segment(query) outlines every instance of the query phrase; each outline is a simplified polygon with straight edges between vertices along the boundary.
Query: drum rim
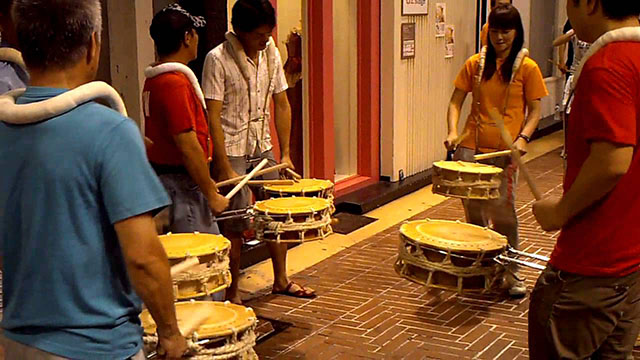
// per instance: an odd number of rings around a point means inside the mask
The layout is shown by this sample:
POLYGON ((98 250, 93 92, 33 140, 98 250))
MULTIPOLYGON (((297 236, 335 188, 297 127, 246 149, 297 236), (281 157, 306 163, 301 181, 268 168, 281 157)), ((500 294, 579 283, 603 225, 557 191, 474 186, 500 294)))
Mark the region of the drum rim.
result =
POLYGON ((491 229, 457 221, 424 219, 426 220, 417 220, 405 223, 400 228, 401 238, 414 244, 417 246, 428 246, 446 251, 467 252, 476 253, 484 251, 485 252, 490 252, 503 251, 508 247, 508 242, 505 236, 491 229), (490 235, 489 241, 499 241, 501 244, 493 243, 487 243, 493 246, 483 249, 476 248, 472 249, 452 246, 448 247, 438 246, 437 242, 433 241, 441 238, 431 237, 427 234, 418 233, 417 227, 421 224, 425 224, 426 223, 460 225, 478 230, 490 235), (421 236, 415 239, 407 233, 411 226, 414 232, 421 236))
POLYGON ((291 215, 300 215, 316 213, 327 211, 329 211, 331 207, 331 202, 327 199, 315 197, 301 197, 291 196, 293 197, 273 198, 257 202, 253 206, 254 211, 264 214, 285 215, 293 214, 291 215), (269 203, 285 202, 292 199, 304 199, 303 201, 315 202, 315 204, 311 204, 305 208, 288 209, 283 206, 276 208, 266 208, 269 203))
POLYGON ((199 256, 210 255, 225 251, 231 247, 231 242, 222 235, 202 233, 169 233, 158 236, 167 254, 168 259, 172 260, 185 258, 189 256, 199 256), (200 237, 205 239, 208 238, 211 240, 195 247, 179 249, 175 248, 168 248, 169 244, 164 244, 169 242, 173 238, 187 238, 189 237, 200 237))
MULTIPOLYGON (((216 311, 215 307, 223 307, 227 309, 232 309, 236 314, 245 315, 237 320, 222 331, 212 331, 206 327, 219 326, 220 325, 205 324, 200 326, 200 328, 196 331, 199 339, 212 339, 229 336, 235 333, 242 332, 251 328, 256 323, 257 319, 256 315, 252 308, 227 302, 203 301, 180 301, 175 303, 177 313, 179 308, 198 305, 207 305, 216 311)), ((157 327, 150 314, 148 309, 144 309, 139 316, 143 330, 145 335, 155 335, 157 327)))
POLYGON ((335 186, 330 180, 320 179, 300 179, 298 183, 294 183, 293 185, 264 185, 265 192, 266 191, 278 193, 297 193, 316 192, 325 191, 331 189, 335 186))
POLYGON ((438 161, 433 164, 434 167, 444 170, 450 171, 467 173, 471 174, 492 175, 497 175, 502 173, 504 170, 496 166, 479 163, 472 162, 458 161, 438 161), (447 165, 457 164, 461 163, 473 165, 467 169, 461 168, 453 168, 447 165), (473 169, 480 169, 484 171, 464 171, 466 170, 470 170, 473 169))

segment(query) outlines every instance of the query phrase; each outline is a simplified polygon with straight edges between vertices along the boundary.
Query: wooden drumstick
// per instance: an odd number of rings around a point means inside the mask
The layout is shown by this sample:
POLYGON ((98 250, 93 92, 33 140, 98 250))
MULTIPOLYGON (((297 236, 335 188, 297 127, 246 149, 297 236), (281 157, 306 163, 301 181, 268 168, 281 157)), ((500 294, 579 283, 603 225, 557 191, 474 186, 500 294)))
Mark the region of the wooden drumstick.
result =
POLYGON ((534 181, 523 161, 522 161, 520 152, 516 149, 511 135, 505 127, 503 118, 497 111, 496 109, 489 109, 489 118, 496 123, 500 130, 501 135, 506 144, 508 145, 511 150, 511 154, 514 161, 520 168, 525 179, 530 189, 536 200, 542 200, 542 195, 539 190, 534 181))
MULTIPOLYGON (((219 182, 216 185, 217 188, 219 188, 230 185, 236 184, 244 179, 248 175, 243 175, 234 178, 219 182)), ((272 167, 266 168, 268 169, 261 170, 254 175, 256 176, 264 175, 264 174, 281 170, 285 168, 287 168, 288 164, 279 164, 272 167)))
POLYGON ((510 156, 512 152, 511 150, 503 150, 505 151, 501 151, 483 154, 479 154, 474 156, 474 159, 477 161, 490 159, 498 157, 506 156, 510 156))
POLYGON ((228 199, 230 199, 246 185, 249 180, 255 176, 256 176, 257 171, 258 172, 267 164, 269 160, 267 159, 263 159, 250 173, 225 196, 228 199))
POLYGON ((247 183, 250 185, 294 185, 295 181, 293 180, 251 180, 247 183))
MULTIPOLYGON (((183 337, 188 338, 201 326, 211 317, 212 313, 211 309, 205 309, 197 312, 187 320, 180 324, 179 325, 179 330, 183 337)), ((158 354, 155 350, 146 356, 147 359, 153 359, 157 358, 158 354)))
POLYGON ((298 174, 289 168, 286 168, 285 170, 294 180, 298 180, 302 179, 302 176, 298 174))
POLYGON ((212 314, 212 311, 209 309, 201 309, 193 314, 189 319, 185 319, 179 327, 181 334, 185 337, 189 337, 201 326, 207 321, 212 314))
POLYGON ((190 257, 185 260, 171 267, 170 272, 172 278, 181 273, 195 266, 200 264, 199 259, 196 257, 190 257))

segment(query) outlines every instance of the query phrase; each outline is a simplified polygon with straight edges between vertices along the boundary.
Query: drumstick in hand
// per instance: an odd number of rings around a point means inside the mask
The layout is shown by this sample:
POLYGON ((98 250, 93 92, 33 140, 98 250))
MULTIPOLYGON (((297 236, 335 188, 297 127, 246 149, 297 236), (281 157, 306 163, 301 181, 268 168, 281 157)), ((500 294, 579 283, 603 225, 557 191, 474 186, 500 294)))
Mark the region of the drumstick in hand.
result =
POLYGON ((302 176, 298 174, 289 168, 286 168, 285 170, 294 180, 298 180, 302 179, 302 176))
POLYGON ((500 130, 500 132, 504 142, 506 143, 511 150, 511 154, 514 161, 520 168, 525 179, 530 189, 536 200, 542 200, 542 195, 539 190, 534 181, 523 161, 522 161, 520 152, 516 149, 511 135, 505 127, 503 118, 497 111, 496 109, 489 110, 489 115, 490 119, 496 123, 500 130))
POLYGON ((182 324, 179 325, 180 331, 183 336, 187 338, 191 336, 195 331, 207 321, 212 314, 211 310, 207 308, 198 311, 193 314, 189 319, 185 319, 182 324))
POLYGON ((199 259, 196 257, 190 257, 185 260, 171 267, 170 272, 172 278, 181 273, 195 266, 200 264, 199 259))
MULTIPOLYGON (((216 183, 216 187, 219 188, 229 185, 232 185, 237 183, 241 181, 246 178, 247 175, 244 175, 216 183)), ((264 174, 281 170, 285 168, 287 168, 288 164, 279 164, 272 167, 266 168, 268 169, 261 170, 254 175, 256 176, 264 175, 264 174)))
POLYGON ((256 174, 258 172, 268 163, 268 159, 263 159, 250 173, 225 196, 228 199, 230 199, 246 185, 248 181, 252 179, 256 174))

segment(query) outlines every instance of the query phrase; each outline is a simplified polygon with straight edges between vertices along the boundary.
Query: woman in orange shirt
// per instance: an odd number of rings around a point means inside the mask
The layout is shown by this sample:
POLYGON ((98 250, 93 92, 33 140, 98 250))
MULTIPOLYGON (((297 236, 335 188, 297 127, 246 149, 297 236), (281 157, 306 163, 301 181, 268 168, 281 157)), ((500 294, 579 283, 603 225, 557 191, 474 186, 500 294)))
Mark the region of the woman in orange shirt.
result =
MULTIPOLYGON (((503 142, 497 125, 490 120, 488 114, 489 110, 497 109, 504 118, 505 126, 515 140, 515 147, 522 152, 526 152, 526 146, 537 127, 541 114, 541 98, 548 94, 541 72, 536 62, 525 56, 527 52, 523 49, 524 31, 520 15, 516 8, 509 4, 500 4, 492 11, 489 18, 489 44, 481 52, 468 59, 455 81, 455 89, 449 105, 448 118, 449 135, 444 143, 448 150, 453 150, 459 139, 457 126, 460 116, 460 111, 468 93, 473 93, 473 101, 471 113, 468 118, 463 133, 467 135, 460 143, 453 159, 473 162, 475 154, 505 150, 509 147, 503 142)), ((515 193, 518 174, 517 164, 511 162, 511 157, 500 157, 483 162, 504 169, 500 191, 501 197, 496 200, 463 200, 467 222, 485 227, 492 223, 494 230, 506 236, 511 247, 518 249, 519 245, 518 232, 518 222, 515 210, 515 193)), ((512 296, 523 296, 527 293, 523 281, 517 275, 518 267, 512 266, 505 277, 504 286, 512 296)))
MULTIPOLYGON (((488 45, 488 36, 489 26, 488 22, 483 25, 483 26, 481 30, 481 44, 483 47, 488 45)), ((491 10, 495 9, 497 5, 504 4, 512 4, 512 0, 491 0, 491 10)))

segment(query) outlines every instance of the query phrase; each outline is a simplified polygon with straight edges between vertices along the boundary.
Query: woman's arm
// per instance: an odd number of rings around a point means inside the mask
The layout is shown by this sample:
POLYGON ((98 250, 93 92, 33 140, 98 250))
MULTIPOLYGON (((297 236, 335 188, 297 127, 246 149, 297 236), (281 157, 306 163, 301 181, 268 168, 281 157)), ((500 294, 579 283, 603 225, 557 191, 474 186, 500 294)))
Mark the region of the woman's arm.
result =
MULTIPOLYGON (((529 101, 527 103, 527 110, 528 114, 525 121, 522 131, 519 133, 529 138, 530 138, 536 130, 540 121, 541 117, 541 102, 540 98, 535 100, 529 101)), ((520 137, 515 140, 514 146, 519 150, 524 153, 526 152, 526 148, 527 142, 524 138, 520 137)))
POLYGON ((445 147, 449 150, 453 150, 455 143, 458 138, 458 130, 457 128, 460 116, 461 109, 464 103, 467 96, 467 92, 456 88, 453 93, 449 104, 447 117, 448 123, 448 134, 447 138, 444 143, 445 147))
POLYGON ((575 31, 572 29, 566 33, 560 36, 553 41, 553 46, 556 47, 558 46, 567 44, 573 37, 575 35, 575 31))

